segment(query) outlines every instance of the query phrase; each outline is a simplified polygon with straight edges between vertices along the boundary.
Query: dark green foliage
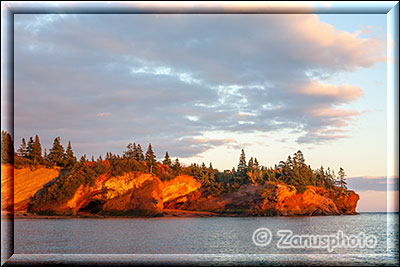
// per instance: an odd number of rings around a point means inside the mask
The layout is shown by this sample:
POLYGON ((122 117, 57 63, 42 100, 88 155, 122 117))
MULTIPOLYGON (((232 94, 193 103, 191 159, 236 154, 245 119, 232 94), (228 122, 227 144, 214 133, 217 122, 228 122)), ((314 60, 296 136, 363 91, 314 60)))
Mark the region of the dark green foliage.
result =
POLYGON ((25 157, 26 159, 27 155, 27 147, 26 143, 25 138, 22 138, 22 141, 20 146, 17 151, 18 155, 18 156, 23 157, 25 157))
POLYGON ((30 202, 28 209, 29 211, 44 210, 47 208, 51 209, 52 205, 59 204, 64 202, 72 197, 78 188, 82 185, 91 185, 97 177, 105 173, 109 173, 111 169, 109 165, 101 163, 95 163, 91 164, 87 164, 79 163, 66 174, 60 177, 53 183, 42 191, 41 193, 36 195, 30 202))
POLYGON ((170 168, 172 163, 169 155, 167 151, 165 154, 165 155, 164 159, 162 163, 169 166, 170 168))
POLYGON ((339 172, 338 173, 338 179, 337 183, 339 187, 343 189, 347 189, 347 184, 345 176, 346 176, 343 168, 340 168, 339 172))
POLYGON ((41 163, 43 159, 42 156, 42 150, 38 135, 35 136, 35 141, 33 142, 31 151, 29 155, 29 158, 35 163, 41 163))
POLYGON ((19 169, 24 168, 22 167, 32 166, 34 165, 32 161, 29 159, 25 157, 21 157, 17 155, 15 155, 14 158, 14 168, 19 169))
POLYGON ((2 164, 6 164, 8 163, 13 164, 14 162, 14 149, 13 140, 10 134, 6 131, 2 130, 1 135, 1 162, 2 164))
MULTIPOLYGON (((30 211, 46 210, 61 204, 70 199, 81 185, 91 185, 100 175, 105 174, 112 176, 120 176, 126 173, 133 172, 141 173, 150 172, 164 181, 172 179, 177 176, 183 174, 192 176, 201 183, 202 190, 214 196, 218 196, 238 190, 244 184, 262 184, 267 187, 279 183, 293 186, 300 193, 304 192, 308 186, 317 186, 332 190, 346 190, 345 171, 340 168, 337 179, 335 173, 328 168, 326 170, 322 167, 315 170, 305 163, 304 155, 299 151, 273 167, 269 168, 260 165, 257 159, 251 157, 247 164, 243 149, 241 153, 237 171, 233 168, 232 170, 219 171, 210 164, 208 168, 204 162, 200 165, 194 163, 187 167, 181 165, 178 158, 172 163, 167 151, 162 164, 157 161, 150 143, 144 159, 140 145, 132 143, 127 146, 128 150, 121 156, 107 151, 105 161, 101 156, 96 160, 88 161, 85 154, 77 163, 70 141, 65 152, 58 136, 55 140, 49 154, 45 158, 41 158, 41 148, 38 135, 35 140, 31 137, 25 150, 24 139, 15 156, 15 164, 16 168, 23 166, 41 164, 49 167, 55 165, 65 167, 62 176, 38 193, 29 204, 30 211)), ((6 141, 6 134, 2 132, 2 144, 10 141, 6 141)), ((265 216, 273 215, 266 211, 265 216)))
POLYGON ((33 147, 33 142, 34 144, 33 137, 30 137, 30 138, 27 145, 27 156, 30 160, 31 159, 31 155, 33 147))
POLYGON ((72 167, 76 164, 77 161, 72 150, 71 142, 69 140, 67 148, 64 155, 63 156, 63 166, 67 168, 71 168, 72 167))
POLYGON ((146 153, 145 160, 148 167, 149 167, 149 170, 152 174, 152 171, 156 164, 156 157, 152 149, 151 143, 150 145, 149 143, 148 149, 146 153))
POLYGON ((245 174, 247 170, 247 168, 245 154, 244 150, 242 149, 240 157, 239 162, 237 169, 237 171, 243 174, 245 174))
POLYGON ((111 175, 114 176, 120 176, 124 174, 125 173, 138 171, 136 172, 146 172, 147 170, 146 166, 140 163, 134 159, 132 158, 125 158, 113 157, 110 161, 111 167, 111 175))
POLYGON ((127 146, 127 151, 124 152, 123 156, 127 157, 128 158, 134 158, 135 156, 136 150, 137 152, 136 144, 134 143, 129 143, 127 146))
POLYGON ((53 147, 50 150, 48 157, 50 161, 54 164, 58 166, 63 166, 64 150, 63 146, 62 146, 60 141, 60 137, 56 137, 53 143, 53 147))
POLYGON ((180 163, 178 158, 176 158, 176 159, 172 166, 172 170, 173 170, 175 175, 179 175, 181 173, 182 167, 180 163))
POLYGON ((144 161, 144 158, 143 151, 140 144, 139 144, 135 147, 134 148, 134 159, 139 162, 144 161))

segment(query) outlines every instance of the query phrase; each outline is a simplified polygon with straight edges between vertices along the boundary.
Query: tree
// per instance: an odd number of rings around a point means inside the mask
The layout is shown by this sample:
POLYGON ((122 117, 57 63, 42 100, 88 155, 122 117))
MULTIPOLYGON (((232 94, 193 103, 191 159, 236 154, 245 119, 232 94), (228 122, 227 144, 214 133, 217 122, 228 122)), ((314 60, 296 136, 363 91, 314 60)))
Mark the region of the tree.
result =
POLYGON ((6 164, 6 163, 10 163, 13 164, 14 162, 14 148, 13 141, 11 136, 8 132, 3 130, 1 133, 1 163, 6 164))
POLYGON ((347 189, 347 184, 345 176, 345 172, 343 168, 340 168, 339 173, 338 171, 338 176, 339 180, 338 183, 340 187, 340 188, 345 189, 347 189))
POLYGON ((164 159, 162 163, 165 165, 169 165, 167 166, 171 167, 171 163, 172 163, 169 155, 167 151, 165 154, 165 155, 164 159))
POLYGON ((56 137, 53 143, 53 146, 49 151, 48 157, 51 162, 58 166, 62 166, 63 165, 64 149, 60 141, 60 137, 56 137))
POLYGON ((139 162, 144 161, 144 158, 143 151, 140 144, 139 144, 135 147, 134 148, 134 159, 139 162))
POLYGON ((207 171, 209 171, 206 166, 204 162, 203 161, 200 167, 200 170, 199 177, 202 184, 208 184, 209 172, 207 171))
POLYGON ((34 140, 33 142, 33 137, 30 137, 30 138, 27 145, 27 158, 32 159, 32 152, 33 146, 34 140))
POLYGON ((151 174, 152 172, 153 167, 156 165, 156 157, 152 149, 152 148, 151 144, 149 144, 148 149, 146 153, 145 160, 150 169, 151 174))
POLYGON ((23 157, 27 157, 27 147, 26 143, 25 138, 22 138, 22 141, 20 146, 17 151, 18 155, 19 156, 23 157))
POLYGON ((86 159, 86 154, 85 154, 83 155, 82 155, 79 161, 80 163, 84 164, 88 162, 87 157, 86 159))
POLYGON ((74 155, 71 144, 71 141, 69 141, 67 147, 67 148, 64 155, 63 156, 63 163, 65 167, 70 168, 68 167, 72 167, 76 164, 77 160, 75 156, 74 155))
POLYGON ((259 164, 256 158, 255 157, 254 161, 252 157, 249 161, 247 170, 247 175, 252 183, 255 184, 260 180, 262 179, 262 173, 260 169, 259 164))
POLYGON ((174 172, 175 176, 176 175, 180 174, 180 172, 182 168, 181 164, 180 163, 178 158, 176 158, 174 164, 173 162, 172 168, 174 172))
POLYGON ((128 158, 134 158, 136 149, 136 144, 134 143, 129 143, 127 146, 127 148, 128 150, 124 152, 124 156, 128 158))
POLYGON ((254 165, 254 161, 253 157, 251 157, 248 163, 248 169, 253 169, 254 165))
POLYGON ((237 169, 238 172, 242 173, 246 173, 247 165, 246 167, 246 162, 245 153, 243 149, 242 148, 241 153, 238 166, 237 169))
POLYGON ((31 153, 31 159, 32 159, 34 163, 39 163, 41 162, 43 158, 42 157, 42 150, 40 142, 38 135, 35 136, 35 141, 33 143, 31 153))

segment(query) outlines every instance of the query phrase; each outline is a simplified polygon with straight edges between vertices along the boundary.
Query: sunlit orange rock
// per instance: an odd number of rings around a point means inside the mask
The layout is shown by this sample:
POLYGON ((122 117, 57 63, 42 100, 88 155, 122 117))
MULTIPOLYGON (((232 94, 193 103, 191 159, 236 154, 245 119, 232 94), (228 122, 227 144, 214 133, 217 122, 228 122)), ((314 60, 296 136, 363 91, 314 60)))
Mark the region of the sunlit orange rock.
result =
POLYGON ((299 215, 336 215, 340 214, 333 200, 323 195, 325 190, 313 187, 309 187, 304 193, 298 193, 294 187, 277 184, 270 197, 266 198, 262 210, 280 215, 288 216, 299 215), (318 189, 319 193, 315 191, 318 189))
POLYGON ((157 177, 153 177, 153 179, 147 179, 145 180, 137 186, 135 186, 122 195, 111 199, 105 202, 104 206, 102 208, 103 213, 108 214, 113 214, 113 212, 122 211, 130 212, 135 215, 134 211, 144 212, 140 215, 161 215, 163 207, 162 195, 160 187, 162 186, 162 182, 157 177))
POLYGON ((193 177, 185 175, 180 175, 170 180, 163 183, 162 190, 162 197, 164 202, 166 202, 173 199, 184 196, 199 189, 201 187, 201 183, 195 180, 193 177))
POLYGON ((242 185, 237 191, 228 193, 217 197, 212 196, 206 192, 196 191, 186 196, 169 201, 164 203, 164 208, 171 209, 194 210, 216 212, 224 214, 248 216, 274 216, 278 215, 283 216, 300 216, 323 215, 356 214, 355 210, 359 196, 352 191, 347 190, 343 190, 343 192, 331 191, 321 188, 309 186, 304 193, 298 193, 294 187, 282 184, 271 184, 261 185, 250 184, 242 185))
POLYGON ((13 210, 14 198, 13 194, 14 188, 13 182, 14 170, 13 166, 10 164, 1 164, 1 214, 4 215, 8 215, 12 214, 13 210))
MULTIPOLYGON (((217 195, 205 188, 193 177, 185 175, 181 175, 164 182, 151 173, 131 172, 120 176, 112 176, 109 172, 99 176, 89 185, 80 185, 70 198, 56 203, 46 203, 33 212, 48 211, 63 214, 76 214, 131 215, 157 216, 162 214, 164 210, 180 210, 206 212, 223 215, 236 216, 271 216, 276 215, 291 216, 356 214, 356 208, 359 197, 355 192, 348 190, 329 190, 313 186, 309 186, 303 193, 299 193, 293 186, 270 182, 263 184, 247 183, 235 190, 217 195)), ((26 208, 27 201, 46 184, 60 175, 60 170, 56 168, 50 169, 43 168, 33 169, 27 168, 16 171, 16 198, 20 204, 21 209, 26 208)), ((2 166, 2 176, 9 177, 13 167, 2 166)), ((2 185, 11 179, 2 179, 2 185)))
POLYGON ((33 195, 46 184, 55 179, 60 175, 60 167, 47 168, 42 166, 38 167, 27 167, 15 170, 11 164, 2 164, 1 169, 2 183, 1 188, 2 198, 4 197, 4 201, 2 200, 2 211, 7 202, 9 207, 11 203, 11 198, 13 194, 14 211, 26 211, 28 202, 33 195))

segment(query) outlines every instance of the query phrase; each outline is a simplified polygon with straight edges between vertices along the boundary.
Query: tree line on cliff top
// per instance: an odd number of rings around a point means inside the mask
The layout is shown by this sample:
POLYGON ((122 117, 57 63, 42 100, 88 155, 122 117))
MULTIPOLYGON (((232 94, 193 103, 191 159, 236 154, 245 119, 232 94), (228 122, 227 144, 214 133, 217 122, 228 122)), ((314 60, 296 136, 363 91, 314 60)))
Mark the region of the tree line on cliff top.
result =
MULTIPOLYGON (((213 195, 218 195, 236 190, 242 185, 251 183, 256 184, 263 184, 269 182, 283 183, 295 187, 299 192, 303 192, 309 185, 335 190, 346 190, 345 172, 341 167, 337 175, 330 168, 326 169, 322 166, 314 170, 305 161, 303 153, 299 150, 291 156, 272 167, 261 166, 256 158, 251 157, 247 162, 245 153, 242 149, 236 169, 220 171, 214 168, 211 163, 207 167, 204 162, 200 164, 195 163, 183 167, 178 158, 172 160, 167 151, 162 161, 157 160, 151 144, 150 143, 145 154, 140 144, 129 143, 122 155, 107 152, 104 159, 100 155, 96 160, 93 156, 89 160, 84 154, 79 160, 75 157, 70 140, 65 150, 61 142, 60 137, 56 137, 51 148, 42 154, 42 148, 38 135, 29 138, 28 142, 23 138, 18 148, 14 153, 13 142, 9 133, 2 131, 1 142, 1 157, 2 163, 13 163, 15 168, 29 167, 34 168, 41 166, 49 167, 58 167, 66 170, 68 174, 65 179, 59 179, 57 187, 64 192, 58 197, 64 198, 70 195, 69 191, 73 192, 82 184, 90 184, 100 175, 106 173, 117 176, 130 172, 152 173, 162 180, 169 180, 179 175, 183 174, 192 176, 197 180, 213 195)), ((51 194, 55 197, 59 194, 57 190, 51 194)))

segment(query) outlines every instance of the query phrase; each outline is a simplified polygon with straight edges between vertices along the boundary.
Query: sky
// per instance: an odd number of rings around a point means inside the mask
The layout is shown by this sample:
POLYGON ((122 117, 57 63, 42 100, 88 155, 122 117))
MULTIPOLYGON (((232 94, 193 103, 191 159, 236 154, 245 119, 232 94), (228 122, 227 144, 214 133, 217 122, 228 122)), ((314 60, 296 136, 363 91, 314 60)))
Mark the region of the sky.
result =
POLYGON ((158 159, 162 160, 165 151, 185 164, 206 162, 221 170, 230 169, 237 165, 241 148, 245 150, 247 158, 256 157, 261 165, 272 166, 301 149, 306 160, 313 168, 329 167, 337 172, 341 166, 346 171, 349 188, 357 191, 361 196, 358 211, 386 211, 386 195, 398 196, 398 188, 393 186, 386 190, 387 183, 398 184, 395 179, 387 180, 386 117, 386 15, 354 15, 276 14, 250 15, 228 14, 221 15, 157 14, 15 14, 14 19, 15 78, 14 83, 14 135, 17 147, 22 139, 38 134, 43 148, 50 148, 55 137, 60 136, 64 145, 71 140, 74 151, 78 157, 85 153, 88 157, 102 155, 109 151, 121 154, 130 142, 140 143, 144 149, 151 143, 158 159))

